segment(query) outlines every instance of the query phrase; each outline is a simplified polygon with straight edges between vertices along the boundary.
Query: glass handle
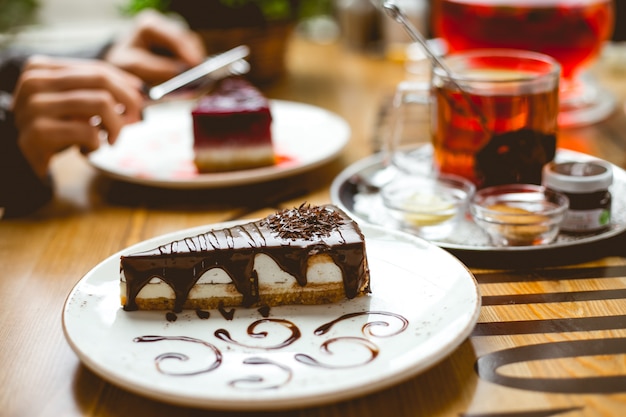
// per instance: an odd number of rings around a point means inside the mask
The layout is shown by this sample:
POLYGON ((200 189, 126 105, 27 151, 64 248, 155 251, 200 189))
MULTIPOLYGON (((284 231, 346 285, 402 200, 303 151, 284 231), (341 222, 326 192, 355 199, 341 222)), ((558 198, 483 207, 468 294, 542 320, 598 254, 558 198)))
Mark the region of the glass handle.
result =
POLYGON ((431 170, 431 154, 429 146, 424 146, 431 143, 430 126, 430 105, 431 101, 430 84, 425 81, 406 81, 398 84, 394 95, 387 134, 383 150, 386 164, 404 171, 413 172, 431 170))

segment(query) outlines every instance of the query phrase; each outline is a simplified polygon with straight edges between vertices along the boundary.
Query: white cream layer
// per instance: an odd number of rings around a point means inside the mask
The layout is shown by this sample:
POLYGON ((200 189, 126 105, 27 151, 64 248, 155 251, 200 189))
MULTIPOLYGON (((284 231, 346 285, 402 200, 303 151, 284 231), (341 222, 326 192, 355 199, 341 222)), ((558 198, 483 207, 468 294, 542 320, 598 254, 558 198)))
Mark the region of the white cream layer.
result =
POLYGON ((195 162, 201 166, 206 165, 220 167, 236 166, 246 164, 261 164, 274 160, 274 153, 272 144, 264 144, 233 147, 201 147, 195 148, 195 162))
MULTIPOLYGON (((289 292, 297 282, 295 277, 281 269, 278 265, 269 255, 259 254, 255 256, 254 267, 258 275, 260 293, 263 293, 263 289, 271 289, 271 293, 289 292)), ((239 294, 227 273, 222 268, 214 268, 204 272, 190 292, 188 299, 202 299, 216 297, 231 297, 239 294)), ((310 259, 307 274, 307 282, 313 284, 324 284, 339 283, 343 285, 343 280, 340 268, 326 255, 316 255, 310 259)), ((148 284, 144 286, 136 298, 148 299, 163 298, 174 299, 175 295, 173 289, 158 277, 153 277, 148 284)), ((122 297, 126 297, 126 279, 122 270, 120 288, 122 297)))

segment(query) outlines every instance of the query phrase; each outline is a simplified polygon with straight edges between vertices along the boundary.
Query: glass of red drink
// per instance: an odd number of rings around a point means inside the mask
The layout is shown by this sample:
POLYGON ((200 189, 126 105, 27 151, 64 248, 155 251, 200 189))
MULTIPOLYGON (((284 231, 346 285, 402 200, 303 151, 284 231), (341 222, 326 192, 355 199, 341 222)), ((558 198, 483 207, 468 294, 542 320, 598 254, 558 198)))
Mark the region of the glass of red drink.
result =
MULTIPOLYGON (((495 185, 515 183, 540 184, 542 167, 555 157, 558 124, 560 64, 550 56, 530 51, 503 49, 488 49, 452 53, 443 60, 453 76, 434 66, 429 84, 401 84, 397 90, 394 105, 395 116, 390 137, 391 162, 404 171, 417 172, 417 164, 423 171, 423 160, 417 161, 420 153, 411 148, 403 131, 409 131, 411 122, 404 116, 408 107, 415 108, 410 112, 415 115, 418 109, 428 108, 432 154, 432 163, 437 172, 456 175, 470 180, 479 188, 495 185)), ((413 128, 412 135, 416 145, 420 138, 413 128)))
POLYGON ((609 94, 601 90, 583 70, 597 58, 604 43, 612 34, 614 22, 614 9, 613 0, 432 0, 432 24, 434 35, 445 40, 451 52, 482 48, 510 48, 537 51, 551 56, 559 61, 562 67, 560 126, 569 126, 593 123, 606 117, 615 108, 615 99, 609 94))

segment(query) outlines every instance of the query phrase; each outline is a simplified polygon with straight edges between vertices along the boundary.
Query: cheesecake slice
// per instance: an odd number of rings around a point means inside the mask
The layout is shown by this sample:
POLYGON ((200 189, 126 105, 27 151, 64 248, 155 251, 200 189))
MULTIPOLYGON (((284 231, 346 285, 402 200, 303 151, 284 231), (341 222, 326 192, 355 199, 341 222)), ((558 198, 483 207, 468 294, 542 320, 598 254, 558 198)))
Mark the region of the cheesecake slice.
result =
POLYGON ((212 92, 200 98, 192 111, 194 146, 194 161, 199 172, 204 173, 228 171, 261 167, 275 164, 275 158, 271 130, 272 116, 268 99, 252 84, 239 76, 223 79, 212 92))
POLYGON ((234 307, 273 306, 291 304, 319 304, 334 303, 370 293, 370 285, 364 237, 358 225, 340 209, 332 205, 312 206, 304 204, 297 208, 283 210, 259 220, 227 228, 210 230, 205 233, 170 242, 151 250, 121 256, 120 271, 121 302, 125 310, 171 310, 178 312, 184 309, 213 309, 221 307, 234 307))

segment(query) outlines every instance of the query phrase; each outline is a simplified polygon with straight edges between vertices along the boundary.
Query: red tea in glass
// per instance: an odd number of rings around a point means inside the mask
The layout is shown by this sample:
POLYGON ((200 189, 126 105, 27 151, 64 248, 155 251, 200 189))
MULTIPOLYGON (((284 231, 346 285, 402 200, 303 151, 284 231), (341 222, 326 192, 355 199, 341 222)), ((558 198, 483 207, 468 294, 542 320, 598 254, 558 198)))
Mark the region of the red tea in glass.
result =
POLYGON ((593 60, 599 53, 603 42, 610 38, 613 28, 614 11, 612 0, 435 0, 433 6, 433 30, 435 35, 446 40, 451 51, 457 51, 481 48, 510 48, 537 51, 551 56, 559 61, 562 67, 562 76, 567 79, 571 79, 581 67, 593 60))
POLYGON ((433 96, 431 125, 435 167, 441 172, 458 175, 473 181, 479 188, 498 184, 519 183, 529 183, 540 184, 542 166, 554 158, 556 147, 557 122, 559 105, 558 91, 560 66, 555 60, 545 55, 531 52, 506 50, 477 50, 454 54, 446 57, 446 63, 455 75, 454 82, 442 71, 436 67, 433 71, 431 92, 433 96))
POLYGON ((432 11, 432 26, 435 36, 445 39, 451 52, 482 48, 509 48, 536 51, 552 56, 559 61, 562 67, 561 93, 561 126, 567 126, 595 122, 610 114, 615 104, 608 94, 603 94, 593 80, 581 78, 581 71, 597 58, 604 43, 612 35, 614 20, 613 0, 433 0, 432 11))

